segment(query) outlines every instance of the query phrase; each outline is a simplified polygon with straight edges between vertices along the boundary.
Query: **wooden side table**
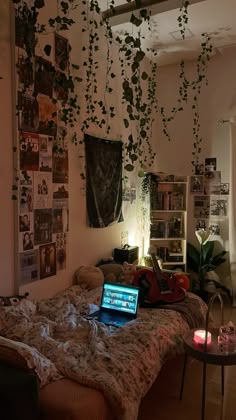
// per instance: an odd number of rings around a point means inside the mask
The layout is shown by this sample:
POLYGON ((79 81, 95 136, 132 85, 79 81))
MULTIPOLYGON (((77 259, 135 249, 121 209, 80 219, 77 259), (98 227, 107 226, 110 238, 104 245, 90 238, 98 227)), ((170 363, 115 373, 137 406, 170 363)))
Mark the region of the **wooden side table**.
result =
MULTIPOLYGON (((217 365, 221 366, 221 393, 224 397, 224 365, 236 365, 236 353, 227 353, 221 352, 218 346, 218 339, 219 329, 217 328, 211 329, 213 328, 208 329, 209 312, 212 304, 214 300, 219 294, 215 294, 210 300, 207 314, 206 319, 206 333, 208 330, 211 334, 211 344, 209 348, 207 348, 207 345, 200 347, 194 343, 193 339, 196 329, 191 330, 183 337, 185 353, 183 370, 181 383, 180 394, 179 398, 182 400, 184 384, 187 361, 188 355, 204 363, 203 364, 202 391, 202 399, 201 416, 201 420, 205 420, 205 407, 206 385, 206 370, 207 364, 217 365)), ((223 302, 220 296, 221 305, 222 319, 222 326, 223 324, 223 302)))

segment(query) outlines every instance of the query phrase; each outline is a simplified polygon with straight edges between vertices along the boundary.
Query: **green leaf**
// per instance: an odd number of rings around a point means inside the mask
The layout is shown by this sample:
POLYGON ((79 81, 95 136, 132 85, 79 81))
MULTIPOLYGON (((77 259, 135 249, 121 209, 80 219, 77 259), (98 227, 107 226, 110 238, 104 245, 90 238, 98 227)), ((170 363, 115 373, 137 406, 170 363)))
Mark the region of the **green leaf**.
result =
POLYGON ((190 268, 195 272, 197 273, 199 268, 200 257, 200 253, 199 252, 195 246, 188 242, 187 245, 187 260, 189 268, 190 268))
POLYGON ((130 164, 128 164, 124 166, 124 169, 129 172, 132 172, 134 169, 134 165, 130 164))
POLYGON ((44 51, 47 56, 50 56, 51 50, 51 45, 47 44, 44 48, 44 51))
POLYGON ((129 126, 129 121, 126 119, 123 120, 125 127, 126 128, 130 127, 129 126))
POLYGON ((203 264, 204 264, 208 263, 213 254, 214 246, 214 241, 208 241, 204 246, 203 244, 202 250, 202 254, 203 264))
POLYGON ((145 72, 143 72, 141 76, 142 80, 147 80, 148 78, 148 74, 145 72))
POLYGON ((35 7, 38 9, 43 8, 45 5, 44 0, 35 0, 35 7))

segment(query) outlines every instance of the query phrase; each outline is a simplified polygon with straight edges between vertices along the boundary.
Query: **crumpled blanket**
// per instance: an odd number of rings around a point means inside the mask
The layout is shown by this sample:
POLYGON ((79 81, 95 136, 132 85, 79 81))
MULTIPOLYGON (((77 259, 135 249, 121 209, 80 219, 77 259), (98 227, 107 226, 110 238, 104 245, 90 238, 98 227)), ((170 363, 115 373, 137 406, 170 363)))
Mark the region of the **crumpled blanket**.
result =
MULTIPOLYGON (((52 362, 60 374, 78 382, 102 391, 110 404, 116 420, 136 420, 140 402, 155 380, 166 358, 183 352, 182 337, 190 327, 185 316, 176 311, 165 308, 139 310, 137 319, 130 322, 121 328, 110 327, 96 321, 86 319, 84 315, 90 311, 91 298, 75 286, 57 297, 36 303, 34 311, 28 312, 13 307, 6 312, 4 323, 5 327, 1 334, 12 340, 20 341, 34 348, 52 362)), ((196 318, 196 325, 201 327, 206 315, 207 307, 197 296, 188 293, 190 305, 188 311, 194 311, 191 316, 196 318)), ((94 303, 98 303, 101 296, 101 288, 94 297, 94 303)))

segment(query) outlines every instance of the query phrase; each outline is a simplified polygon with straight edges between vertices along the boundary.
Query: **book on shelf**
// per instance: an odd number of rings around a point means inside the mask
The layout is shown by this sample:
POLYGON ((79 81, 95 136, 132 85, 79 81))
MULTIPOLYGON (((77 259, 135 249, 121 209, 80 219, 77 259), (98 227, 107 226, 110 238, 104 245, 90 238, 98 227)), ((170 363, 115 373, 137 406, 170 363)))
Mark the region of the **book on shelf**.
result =
POLYGON ((181 211, 185 210, 184 207, 184 197, 183 193, 177 192, 163 191, 158 191, 155 195, 151 196, 151 210, 172 210, 181 211))
POLYGON ((172 218, 168 220, 161 220, 163 219, 157 220, 152 220, 150 227, 150 237, 151 239, 156 238, 182 238, 184 235, 183 223, 183 219, 181 217, 179 218, 172 218))

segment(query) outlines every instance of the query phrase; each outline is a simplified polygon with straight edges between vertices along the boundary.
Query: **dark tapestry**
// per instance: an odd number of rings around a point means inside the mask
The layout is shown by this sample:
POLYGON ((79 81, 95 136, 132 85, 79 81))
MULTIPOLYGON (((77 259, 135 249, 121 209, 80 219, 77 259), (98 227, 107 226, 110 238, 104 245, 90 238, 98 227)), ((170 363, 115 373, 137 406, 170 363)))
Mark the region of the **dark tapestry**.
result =
POLYGON ((86 201, 89 226, 96 228, 106 227, 112 224, 119 222, 122 216, 122 143, 119 141, 111 141, 94 137, 89 135, 85 135, 85 147, 86 169, 86 201))

